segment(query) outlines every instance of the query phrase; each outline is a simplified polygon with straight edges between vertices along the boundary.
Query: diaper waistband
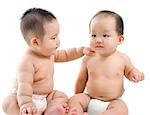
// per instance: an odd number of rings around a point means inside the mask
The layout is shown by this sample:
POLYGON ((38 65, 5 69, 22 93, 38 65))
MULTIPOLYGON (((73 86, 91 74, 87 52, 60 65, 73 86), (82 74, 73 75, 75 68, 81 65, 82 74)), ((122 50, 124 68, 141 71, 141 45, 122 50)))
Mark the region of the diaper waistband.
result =
POLYGON ((32 97, 34 99, 42 100, 46 98, 48 96, 46 95, 33 94, 32 97))

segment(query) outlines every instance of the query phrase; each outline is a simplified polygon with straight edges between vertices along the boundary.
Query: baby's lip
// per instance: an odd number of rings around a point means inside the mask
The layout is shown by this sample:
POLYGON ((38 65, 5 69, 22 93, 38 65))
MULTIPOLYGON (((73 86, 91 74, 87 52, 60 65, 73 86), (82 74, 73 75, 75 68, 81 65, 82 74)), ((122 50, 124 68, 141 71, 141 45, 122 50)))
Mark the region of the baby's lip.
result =
POLYGON ((58 45, 57 47, 54 49, 58 49, 58 45))
POLYGON ((104 48, 104 46, 102 45, 96 45, 96 48, 104 48))

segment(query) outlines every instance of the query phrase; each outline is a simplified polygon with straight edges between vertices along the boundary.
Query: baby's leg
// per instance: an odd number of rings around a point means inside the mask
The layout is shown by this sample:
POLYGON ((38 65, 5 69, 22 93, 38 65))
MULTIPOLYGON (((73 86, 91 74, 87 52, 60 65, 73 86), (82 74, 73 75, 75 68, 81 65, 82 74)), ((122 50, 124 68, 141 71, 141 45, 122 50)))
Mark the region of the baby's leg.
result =
POLYGON ((88 114, 83 111, 87 111, 87 107, 90 100, 90 97, 87 95, 83 93, 79 93, 81 94, 77 94, 70 98, 69 101, 69 111, 68 115, 86 115, 88 114))
POLYGON ((108 106, 107 110, 99 115, 128 115, 128 109, 126 105, 123 101, 118 99, 119 100, 115 100, 111 102, 108 106))
POLYGON ((63 92, 57 91, 53 91, 48 97, 47 99, 48 103, 48 107, 47 107, 45 112, 44 115, 66 115, 66 113, 67 113, 69 108, 68 107, 67 102, 68 104, 68 98, 63 92))
POLYGON ((11 94, 5 98, 2 105, 3 109, 4 112, 8 115, 19 115, 19 106, 18 106, 16 94, 11 94))

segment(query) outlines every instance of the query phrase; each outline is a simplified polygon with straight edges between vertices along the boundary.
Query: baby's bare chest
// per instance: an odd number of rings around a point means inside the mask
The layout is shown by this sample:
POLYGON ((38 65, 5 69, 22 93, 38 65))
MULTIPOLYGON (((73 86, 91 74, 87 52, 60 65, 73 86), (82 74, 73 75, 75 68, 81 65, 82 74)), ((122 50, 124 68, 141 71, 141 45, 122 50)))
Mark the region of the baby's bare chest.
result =
POLYGON ((34 81, 44 80, 48 80, 52 79, 54 71, 54 62, 48 61, 41 61, 41 62, 36 64, 34 77, 34 81))
POLYGON ((102 76, 109 77, 119 76, 123 76, 124 74, 124 69, 125 67, 123 62, 121 61, 123 60, 90 60, 87 64, 88 73, 91 77, 91 75, 94 76, 100 76, 98 77, 102 76))

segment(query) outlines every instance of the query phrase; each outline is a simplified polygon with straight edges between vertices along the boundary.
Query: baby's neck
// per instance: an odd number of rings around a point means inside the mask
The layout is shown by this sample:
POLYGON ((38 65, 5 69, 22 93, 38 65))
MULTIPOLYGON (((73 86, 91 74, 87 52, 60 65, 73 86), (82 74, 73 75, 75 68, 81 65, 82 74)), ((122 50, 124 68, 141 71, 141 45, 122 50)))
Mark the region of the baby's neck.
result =
POLYGON ((110 53, 110 52, 106 54, 102 54, 96 53, 96 55, 102 58, 107 58, 117 53, 119 51, 116 50, 114 51, 110 53))
POLYGON ((33 50, 29 49, 27 51, 28 55, 29 54, 39 58, 48 58, 49 60, 50 56, 45 56, 33 50))

